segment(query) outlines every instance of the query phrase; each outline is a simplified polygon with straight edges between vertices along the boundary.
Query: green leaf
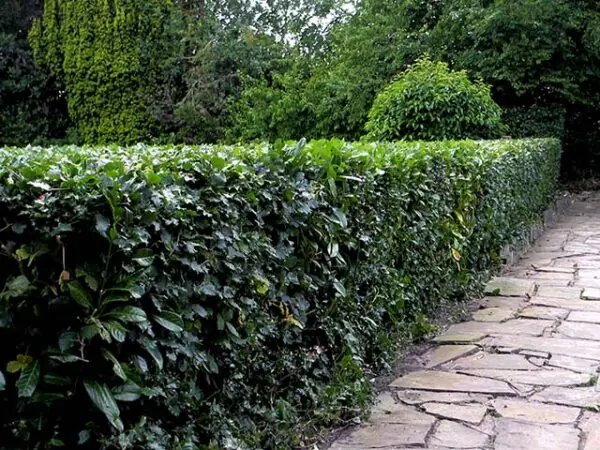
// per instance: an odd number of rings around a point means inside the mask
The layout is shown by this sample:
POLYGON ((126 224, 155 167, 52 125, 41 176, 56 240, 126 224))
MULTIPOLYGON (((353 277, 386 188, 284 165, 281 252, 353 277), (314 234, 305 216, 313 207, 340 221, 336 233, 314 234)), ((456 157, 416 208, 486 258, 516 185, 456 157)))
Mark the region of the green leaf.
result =
POLYGON ((154 316, 154 320, 159 324, 168 330, 175 332, 179 332, 183 331, 184 327, 184 323, 181 317, 177 314, 173 312, 166 311, 159 315, 154 316))
POLYGON ((120 419, 120 411, 116 402, 111 392, 106 385, 93 381, 84 381, 84 386, 89 396, 93 403, 107 418, 110 424, 114 426, 120 432, 124 431, 124 427, 122 422, 120 419))
POLYGON ((79 338, 77 333, 68 331, 61 334, 58 342, 60 350, 64 353, 71 349, 75 347, 78 343, 79 338))
POLYGON ((125 306, 111 311, 111 312, 106 314, 105 316, 112 319, 117 319, 126 322, 145 322, 148 320, 145 311, 138 307, 130 306, 125 306))
POLYGON ((66 386, 71 384, 72 380, 68 377, 50 373, 51 374, 47 374, 43 377, 43 381, 48 384, 52 385, 61 386, 66 386))
POLYGON ((148 267, 153 264, 154 256, 152 250, 148 249, 139 249, 135 254, 134 258, 132 259, 142 267, 148 267))
POLYGON ((24 369, 23 369, 19 378, 16 383, 17 388, 19 397, 24 398, 31 397, 35 391, 39 381, 40 377, 40 366, 38 360, 24 369))
POLYGON ((141 397, 142 393, 142 389, 138 386, 132 383, 128 383, 118 387, 112 390, 113 395, 115 399, 119 401, 130 402, 136 401, 141 397))
POLYGON ((154 342, 150 341, 143 341, 142 345, 148 352, 152 358, 153 358, 159 369, 163 369, 163 357, 158 347, 154 342))
POLYGON ((86 287, 77 281, 73 281, 68 283, 69 292, 72 298, 79 304, 87 309, 91 309, 93 306, 93 301, 91 296, 86 287))
POLYGON ((31 288, 31 284, 27 277, 23 275, 21 275, 15 278, 14 278, 6 283, 4 290, 0 292, 0 298, 9 299, 18 297, 26 293, 31 288))
POLYGON ((347 292, 345 286, 340 282, 336 280, 334 283, 334 287, 337 292, 343 297, 345 297, 347 296, 347 292))
POLYGON ((0 391, 4 391, 6 388, 6 380, 4 375, 0 370, 0 391))
POLYGON ((121 364, 115 356, 109 351, 105 349, 102 349, 102 353, 105 359, 113 363, 113 372, 120 378, 124 381, 127 381, 128 378, 121 364))
POLYGON ((125 341, 127 330, 121 323, 114 321, 108 321, 104 323, 104 327, 108 330, 110 334, 117 342, 122 343, 125 341))

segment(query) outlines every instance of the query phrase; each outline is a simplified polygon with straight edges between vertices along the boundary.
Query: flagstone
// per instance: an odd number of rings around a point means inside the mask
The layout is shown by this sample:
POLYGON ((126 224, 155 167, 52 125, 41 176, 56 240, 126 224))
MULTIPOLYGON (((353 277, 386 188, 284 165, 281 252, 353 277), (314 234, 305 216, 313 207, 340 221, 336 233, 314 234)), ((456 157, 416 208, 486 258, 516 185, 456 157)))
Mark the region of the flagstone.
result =
POLYGON ((485 287, 484 293, 502 296, 513 297, 520 297, 534 294, 535 283, 531 281, 517 278, 498 277, 492 279, 485 287))
POLYGON ((569 310, 565 309, 548 307, 538 306, 529 306, 521 311, 519 315, 520 317, 542 319, 548 319, 552 320, 557 319, 565 319, 569 313, 569 310))
POLYGON ((521 421, 544 424, 575 423, 580 413, 580 408, 557 405, 553 405, 528 401, 523 399, 514 399, 499 397, 492 402, 493 407, 500 416, 521 421))
POLYGON ((460 370, 461 373, 478 377, 491 378, 501 380, 510 383, 517 383, 529 385, 544 386, 579 386, 589 384, 591 379, 591 374, 577 373, 563 369, 541 370, 534 371, 512 370, 490 369, 477 369, 473 370, 460 370))
POLYGON ((423 446, 426 444, 426 439, 431 427, 426 425, 390 424, 368 424, 362 426, 347 436, 337 441, 330 448, 330 450, 362 450, 380 448, 398 449, 402 446, 414 446, 418 445, 423 446))
POLYGON ((486 434, 458 423, 446 420, 441 420, 429 442, 435 446, 463 449, 471 449, 475 447, 484 447, 488 442, 490 438, 486 434))
POLYGON ((431 402, 456 403, 485 403, 492 397, 489 395, 458 392, 443 392, 416 390, 403 390, 395 392, 400 401, 412 405, 416 405, 431 402))
POLYGON ((464 369, 499 369, 522 370, 538 370, 539 368, 529 362, 524 356, 512 354, 502 354, 479 352, 479 353, 459 359, 447 365, 447 367, 453 370, 464 369))
POLYGON ((426 361, 425 368, 432 368, 445 363, 456 359, 467 354, 477 351, 478 347, 471 345, 442 345, 426 353, 423 358, 426 361))
POLYGON ((587 359, 600 360, 600 345, 596 342, 588 340, 574 339, 566 339, 543 337, 515 336, 504 335, 496 335, 491 337, 487 344, 493 347, 507 346, 511 345, 523 350, 530 350, 546 352, 555 355, 563 355, 587 359))
POLYGON ((585 434, 583 450, 596 450, 600 449, 600 414, 595 412, 585 411, 580 422, 580 428, 585 434))
POLYGON ((514 319, 504 322, 477 322, 473 321, 460 323, 452 325, 448 328, 447 333, 452 334, 476 333, 487 334, 515 334, 537 336, 541 336, 546 328, 551 327, 555 321, 545 320, 523 319, 514 319))
POLYGON ((509 385, 502 381, 461 374, 433 371, 416 371, 408 374, 393 381, 389 387, 407 389, 417 389, 437 391, 480 393, 515 394, 513 390, 509 385))
POLYGON ((481 423, 487 411, 487 406, 475 404, 459 405, 461 404, 435 403, 426 403, 422 405, 427 413, 451 419, 477 424, 481 423))
POLYGON ((546 306, 588 312, 600 312, 600 302, 594 302, 577 299, 566 299, 547 297, 536 296, 531 299, 530 303, 533 305, 546 306))
POLYGON ((434 338, 433 341, 442 344, 467 344, 476 343, 487 336, 489 333, 475 332, 470 332, 456 333, 447 331, 442 334, 434 338))
POLYGON ((596 324, 579 322, 574 322, 564 321, 557 329, 558 335, 563 338, 570 338, 591 340, 600 341, 600 324, 596 324))
POLYGON ((568 321, 577 322, 597 323, 600 324, 600 312, 582 311, 572 311, 567 318, 568 321))
POLYGON ((502 322, 507 320, 513 317, 515 313, 513 310, 504 308, 486 308, 477 311, 473 313, 472 318, 474 321, 491 322, 502 322))
POLYGON ((571 357, 563 355, 554 355, 547 361, 547 365, 566 369, 582 373, 595 374, 597 371, 599 365, 597 361, 585 359, 571 357))
POLYGON ((536 296, 569 299, 580 299, 583 289, 578 287, 567 287, 547 286, 542 284, 538 288, 536 296))
POLYGON ((369 419, 370 423, 406 424, 418 426, 422 425, 431 426, 435 422, 435 418, 418 410, 414 407, 405 404, 395 400, 391 392, 385 392, 380 394, 374 406, 369 419))
POLYGON ((579 445, 579 430, 567 425, 528 424, 508 419, 497 419, 496 424, 497 436, 494 443, 494 450, 501 450, 577 450, 579 445))
POLYGON ((582 299, 587 300, 600 300, 600 288, 589 287, 585 287, 582 294, 582 299))
POLYGON ((529 400, 540 402, 549 403, 586 408, 595 408, 600 406, 600 391, 598 391, 593 387, 570 388, 555 386, 550 386, 533 395, 529 400))

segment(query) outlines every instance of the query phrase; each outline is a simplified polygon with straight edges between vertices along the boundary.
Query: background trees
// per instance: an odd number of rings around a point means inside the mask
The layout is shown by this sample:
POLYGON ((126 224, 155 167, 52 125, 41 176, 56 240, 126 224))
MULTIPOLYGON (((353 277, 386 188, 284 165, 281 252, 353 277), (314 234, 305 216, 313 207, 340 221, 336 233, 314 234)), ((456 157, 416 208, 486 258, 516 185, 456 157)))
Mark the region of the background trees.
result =
POLYGON ((215 1, 68 0, 24 1, 8 0, 0 22, 0 120, 0 141, 14 144, 61 137, 88 142, 155 140, 191 143, 225 141, 327 137, 360 138, 376 95, 397 75, 425 53, 491 85, 493 97, 506 112, 504 118, 520 117, 518 122, 509 123, 509 135, 563 135, 569 164, 590 166, 597 154, 600 87, 600 5, 590 0, 355 0, 215 1), (34 65, 26 38, 27 33, 37 59, 34 65), (42 18, 28 31, 33 18, 42 14, 42 18))

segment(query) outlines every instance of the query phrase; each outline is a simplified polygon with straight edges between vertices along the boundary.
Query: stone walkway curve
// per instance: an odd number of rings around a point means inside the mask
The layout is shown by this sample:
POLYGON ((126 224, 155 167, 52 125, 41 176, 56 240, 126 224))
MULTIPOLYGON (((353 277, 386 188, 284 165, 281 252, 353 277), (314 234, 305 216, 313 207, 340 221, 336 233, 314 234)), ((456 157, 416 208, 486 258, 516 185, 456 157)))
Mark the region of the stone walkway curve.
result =
POLYGON ((597 373, 600 362, 600 192, 575 203, 553 228, 546 231, 523 259, 506 274, 491 281, 486 288, 487 297, 482 300, 471 321, 452 325, 434 340, 436 344, 419 358, 420 368, 393 381, 388 391, 381 393, 368 422, 333 444, 330 450, 409 449, 582 450, 600 450, 600 390, 597 373))

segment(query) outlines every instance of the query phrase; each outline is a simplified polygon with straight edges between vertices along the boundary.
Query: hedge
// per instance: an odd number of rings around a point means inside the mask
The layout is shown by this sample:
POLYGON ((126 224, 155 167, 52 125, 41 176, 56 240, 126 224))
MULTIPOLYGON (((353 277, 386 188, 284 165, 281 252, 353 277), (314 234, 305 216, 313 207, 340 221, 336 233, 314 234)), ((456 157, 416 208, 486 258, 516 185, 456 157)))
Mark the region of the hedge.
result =
POLYGON ((556 140, 374 144, 330 141, 254 147, 0 148, 0 411, 0 448, 61 448, 184 449, 293 448, 331 422, 356 417, 369 404, 371 375, 389 364, 402 337, 431 310, 474 294, 499 259, 499 249, 526 231, 552 199, 559 169, 560 147, 556 140))

